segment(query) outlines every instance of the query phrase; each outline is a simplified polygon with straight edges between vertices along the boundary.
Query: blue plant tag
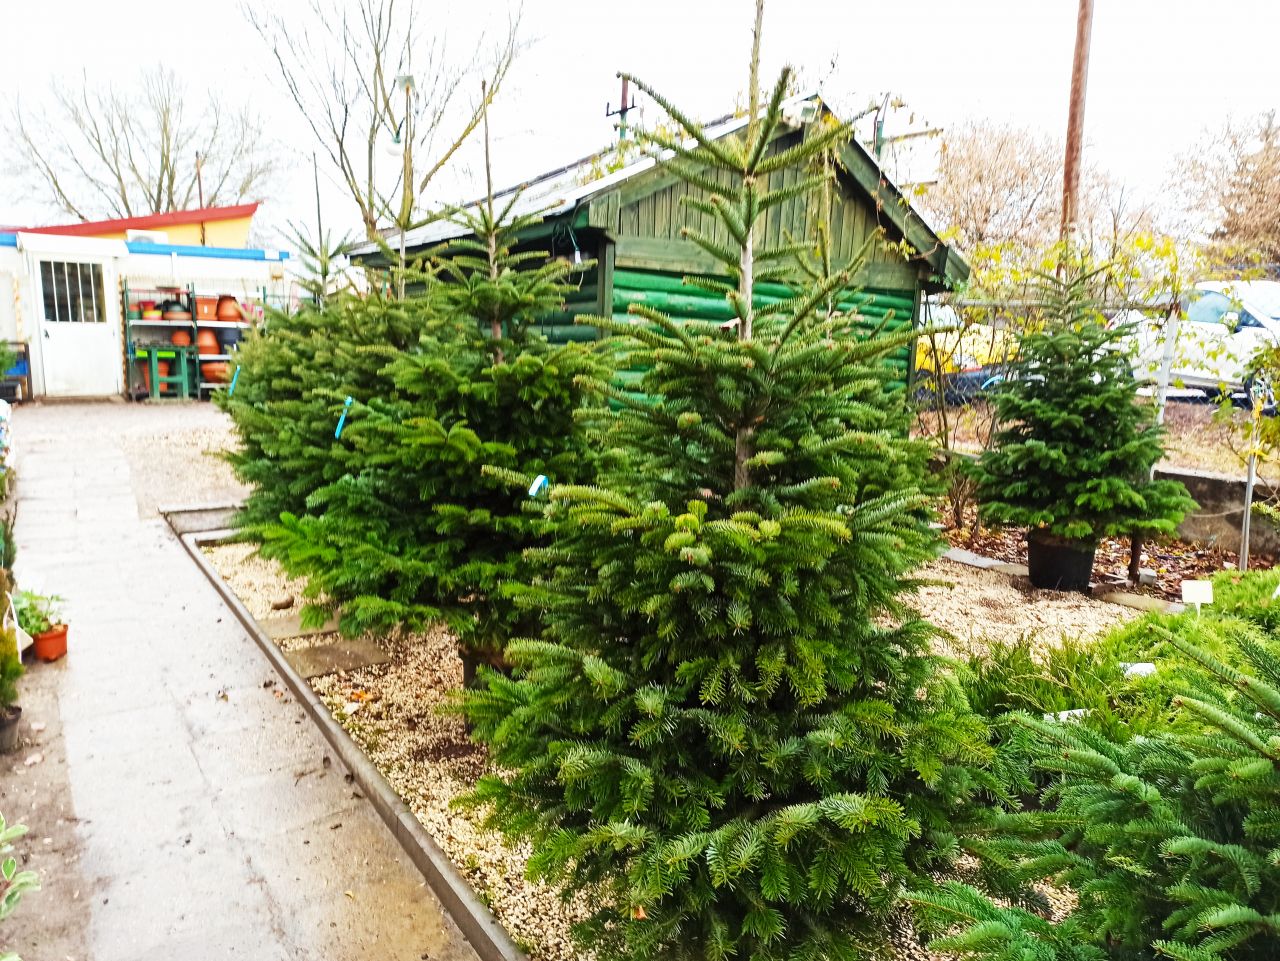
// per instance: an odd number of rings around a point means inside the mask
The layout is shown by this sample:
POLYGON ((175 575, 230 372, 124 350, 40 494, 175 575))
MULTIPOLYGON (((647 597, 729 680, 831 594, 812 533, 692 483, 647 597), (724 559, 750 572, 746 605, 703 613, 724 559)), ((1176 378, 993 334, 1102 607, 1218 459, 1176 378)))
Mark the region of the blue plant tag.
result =
POLYGON ((530 486, 528 492, 528 496, 535 499, 549 488, 549 480, 546 475, 540 474, 534 480, 530 486))
POLYGON ((228 391, 228 396, 233 396, 237 385, 241 369, 240 365, 237 365, 234 372, 228 391))
POLYGON ((345 399, 343 408, 334 433, 335 439, 339 439, 343 431, 347 417, 348 412, 353 402, 353 397, 349 396, 345 399))

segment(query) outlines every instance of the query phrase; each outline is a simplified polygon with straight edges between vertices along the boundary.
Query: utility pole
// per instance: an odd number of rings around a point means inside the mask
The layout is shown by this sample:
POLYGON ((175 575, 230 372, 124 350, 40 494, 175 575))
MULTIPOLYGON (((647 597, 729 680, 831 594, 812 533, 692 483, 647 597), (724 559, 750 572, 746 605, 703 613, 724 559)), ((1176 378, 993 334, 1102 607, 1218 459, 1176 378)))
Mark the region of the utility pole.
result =
MULTIPOLYGON (((199 205, 202 211, 204 208, 204 202, 202 180, 202 173, 203 157, 201 153, 197 152, 195 158, 195 171, 197 183, 199 205)), ((199 226, 201 247, 206 245, 206 239, 205 222, 201 220, 199 226)))
POLYGON ((1079 0, 1079 6, 1073 64, 1065 154, 1062 205, 1061 240, 1066 241, 1076 221, 1078 200, 1088 66, 1093 14, 1093 0, 1079 0))
POLYGON ((621 81, 621 100, 620 107, 616 110, 611 109, 611 104, 606 103, 606 117, 618 116, 620 121, 617 125, 620 143, 626 140, 628 131, 627 120, 627 115, 635 105, 630 99, 629 80, 625 75, 621 81))

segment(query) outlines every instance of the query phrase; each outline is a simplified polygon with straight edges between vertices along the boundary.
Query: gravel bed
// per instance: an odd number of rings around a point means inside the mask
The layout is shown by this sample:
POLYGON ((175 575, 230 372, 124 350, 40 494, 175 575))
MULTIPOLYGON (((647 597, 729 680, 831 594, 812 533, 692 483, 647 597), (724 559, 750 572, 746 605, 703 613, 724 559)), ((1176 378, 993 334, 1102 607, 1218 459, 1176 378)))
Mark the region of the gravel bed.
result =
MULTIPOLYGON (((462 686, 462 666, 451 634, 440 629, 426 633, 380 637, 377 642, 393 657, 389 663, 314 678, 311 683, 333 715, 371 759, 518 944, 536 961, 585 961, 571 943, 570 927, 589 913, 583 902, 564 902, 554 889, 526 880, 527 845, 509 846, 495 833, 481 828, 477 814, 451 807, 490 768, 485 749, 469 740, 461 719, 441 711, 451 693, 462 686)), ((940 559, 919 572, 923 579, 940 582, 920 587, 914 600, 925 616, 951 636, 938 639, 940 652, 955 654, 984 649, 988 639, 1006 639, 1024 634, 1040 634, 1048 645, 1065 636, 1095 636, 1138 613, 1077 594, 1023 589, 1007 576, 940 559)), ((252 544, 230 544, 205 547, 206 556, 258 620, 272 616, 271 601, 287 593, 301 599, 303 583, 286 577, 275 562, 258 557, 252 544)), ((905 914, 891 948, 899 961, 945 961, 915 942, 905 914)), ((332 634, 289 642, 290 646, 327 642, 332 634)), ((1055 891, 1051 898, 1059 908, 1065 896, 1055 891)))
POLYGON ((250 489, 236 478, 229 464, 219 456, 222 452, 235 449, 238 442, 229 416, 209 403, 136 404, 127 408, 128 420, 121 418, 120 443, 129 463, 141 517, 155 516, 158 507, 240 502, 250 489))
POLYGON ((1007 641, 1034 634, 1052 646, 1065 638, 1093 638, 1138 615, 1139 611, 1094 599, 1083 594, 1033 589, 1023 581, 997 572, 978 569, 942 558, 921 569, 919 577, 937 582, 918 589, 913 600, 922 615, 951 636, 938 640, 940 654, 963 655, 985 651, 990 641, 1007 641))
POLYGON ((249 543, 231 543, 204 547, 203 552, 220 575, 257 621, 261 621, 283 613, 272 609, 273 602, 285 596, 294 598, 294 609, 302 602, 306 581, 290 578, 282 571, 277 562, 260 557, 257 552, 257 545, 249 543))

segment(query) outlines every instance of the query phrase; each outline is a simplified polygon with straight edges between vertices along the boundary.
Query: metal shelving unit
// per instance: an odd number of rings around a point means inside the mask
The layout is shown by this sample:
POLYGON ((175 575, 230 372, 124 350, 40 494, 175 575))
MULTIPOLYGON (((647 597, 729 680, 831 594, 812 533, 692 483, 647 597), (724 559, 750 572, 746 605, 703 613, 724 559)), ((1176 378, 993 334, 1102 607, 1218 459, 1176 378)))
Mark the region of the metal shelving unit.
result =
MULTIPOLYGON (((149 391, 138 370, 139 351, 164 350, 171 347, 171 336, 174 331, 184 329, 190 332, 191 344, 196 346, 201 329, 220 331, 234 330, 249 331, 256 325, 254 320, 231 321, 199 318, 197 298, 217 299, 223 292, 206 292, 191 284, 184 286, 167 285, 130 286, 128 279, 121 282, 122 309, 125 318, 126 366, 126 380, 129 397, 136 400, 142 392, 147 396, 164 396, 162 389, 166 384, 157 385, 162 391, 149 391), (131 304, 154 298, 155 302, 179 301, 191 315, 191 320, 173 320, 130 318, 131 304)), ((213 392, 228 385, 223 381, 208 381, 201 378, 201 366, 206 363, 229 362, 234 359, 234 349, 227 351, 224 337, 218 337, 223 351, 216 354, 204 354, 196 356, 188 398, 205 399, 213 392)), ((260 308, 269 301, 264 288, 255 303, 260 308)))

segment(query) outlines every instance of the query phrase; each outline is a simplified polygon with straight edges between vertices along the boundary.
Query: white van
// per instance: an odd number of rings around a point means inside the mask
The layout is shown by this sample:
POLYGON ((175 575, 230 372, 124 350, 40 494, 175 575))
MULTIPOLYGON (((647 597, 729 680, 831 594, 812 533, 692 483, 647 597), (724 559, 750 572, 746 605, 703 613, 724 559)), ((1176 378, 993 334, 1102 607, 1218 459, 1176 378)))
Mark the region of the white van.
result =
POLYGON ((1247 394, 1253 380, 1252 361, 1261 347, 1280 345, 1280 281, 1225 281, 1199 283, 1186 304, 1184 318, 1174 326, 1147 318, 1140 324, 1138 374, 1144 380, 1154 379, 1160 369, 1167 332, 1177 330, 1169 386, 1202 391, 1207 396, 1247 394))

